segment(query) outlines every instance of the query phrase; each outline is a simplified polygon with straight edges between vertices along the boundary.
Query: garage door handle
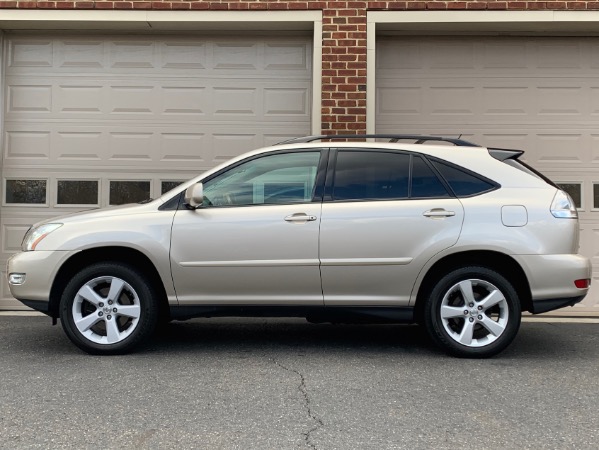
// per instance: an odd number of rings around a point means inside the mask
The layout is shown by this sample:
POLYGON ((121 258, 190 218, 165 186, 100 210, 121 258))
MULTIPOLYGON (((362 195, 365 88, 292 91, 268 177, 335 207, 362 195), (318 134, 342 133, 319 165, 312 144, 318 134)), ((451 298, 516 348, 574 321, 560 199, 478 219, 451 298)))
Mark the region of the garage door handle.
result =
POLYGON ((435 208, 424 212, 423 215, 426 217, 435 218, 439 218, 455 216, 455 212, 453 211, 448 211, 442 208, 435 208))
POLYGON ((316 216, 311 215, 307 215, 303 213, 297 213, 285 217, 284 221, 295 223, 299 223, 311 221, 315 221, 317 219, 316 216))

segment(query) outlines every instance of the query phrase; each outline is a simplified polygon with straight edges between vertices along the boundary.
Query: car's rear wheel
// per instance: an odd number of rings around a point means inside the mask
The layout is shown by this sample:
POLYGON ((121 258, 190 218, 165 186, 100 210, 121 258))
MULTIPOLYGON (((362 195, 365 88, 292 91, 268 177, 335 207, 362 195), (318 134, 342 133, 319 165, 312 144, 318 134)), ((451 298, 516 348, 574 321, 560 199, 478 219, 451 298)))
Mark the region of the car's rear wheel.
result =
POLYGON ((463 357, 489 357, 501 352, 513 341, 519 329, 521 318, 521 306, 516 290, 506 278, 496 271, 483 267, 464 267, 452 271, 443 276, 433 288, 424 304, 424 322, 430 336, 439 346, 452 355, 463 357))
POLYGON ((144 275, 132 267, 118 263, 105 262, 92 265, 82 270, 73 277, 64 290, 60 306, 60 318, 64 330, 73 343, 86 352, 94 354, 118 354, 128 352, 150 337, 156 328, 158 311, 158 300, 154 292, 145 280, 144 275))

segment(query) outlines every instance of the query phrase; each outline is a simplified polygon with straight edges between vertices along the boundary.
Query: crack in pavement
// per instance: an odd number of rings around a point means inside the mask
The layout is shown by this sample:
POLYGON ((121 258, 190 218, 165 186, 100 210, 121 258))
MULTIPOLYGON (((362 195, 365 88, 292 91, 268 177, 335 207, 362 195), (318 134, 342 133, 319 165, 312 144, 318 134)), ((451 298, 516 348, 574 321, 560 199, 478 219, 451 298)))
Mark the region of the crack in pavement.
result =
POLYGON ((285 366, 273 358, 272 360, 275 364, 286 371, 294 373, 300 377, 300 382, 298 389, 301 393, 304 399, 304 406, 310 419, 315 422, 315 426, 306 432, 302 433, 304 437, 306 444, 313 449, 317 450, 316 446, 311 440, 311 435, 320 428, 324 426, 323 421, 314 414, 311 409, 311 403, 309 395, 306 387, 305 378, 302 373, 294 369, 289 368, 285 366))

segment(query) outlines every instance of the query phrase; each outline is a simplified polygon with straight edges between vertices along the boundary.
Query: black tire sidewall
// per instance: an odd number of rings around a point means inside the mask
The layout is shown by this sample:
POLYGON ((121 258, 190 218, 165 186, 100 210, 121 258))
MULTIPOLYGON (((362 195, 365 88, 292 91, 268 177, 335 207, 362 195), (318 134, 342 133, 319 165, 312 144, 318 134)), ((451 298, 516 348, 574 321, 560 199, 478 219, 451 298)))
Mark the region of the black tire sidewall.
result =
POLYGON ((156 328, 158 312, 158 304, 155 293, 142 273, 130 266, 119 263, 106 262, 91 265, 83 269, 74 276, 64 289, 60 304, 60 317, 62 326, 69 339, 79 348, 91 354, 122 354, 130 351, 149 338, 156 328), (131 334, 121 341, 114 344, 99 344, 89 340, 79 332, 74 322, 72 309, 77 293, 82 286, 94 279, 103 276, 108 276, 120 278, 126 282, 135 290, 140 302, 140 317, 135 329, 131 334))
POLYGON ((473 266, 456 269, 441 277, 432 289, 425 303, 424 316, 425 326, 433 341, 449 354, 460 357, 483 358, 493 356, 504 350, 513 340, 518 332, 521 320, 521 305, 517 292, 511 283, 503 276, 494 270, 484 267, 473 266), (501 291, 507 302, 509 317, 505 330, 500 337, 488 345, 480 347, 468 347, 457 342, 448 334, 443 325, 441 317, 441 306, 443 298, 450 288, 459 282, 468 279, 479 279, 491 283, 501 291))

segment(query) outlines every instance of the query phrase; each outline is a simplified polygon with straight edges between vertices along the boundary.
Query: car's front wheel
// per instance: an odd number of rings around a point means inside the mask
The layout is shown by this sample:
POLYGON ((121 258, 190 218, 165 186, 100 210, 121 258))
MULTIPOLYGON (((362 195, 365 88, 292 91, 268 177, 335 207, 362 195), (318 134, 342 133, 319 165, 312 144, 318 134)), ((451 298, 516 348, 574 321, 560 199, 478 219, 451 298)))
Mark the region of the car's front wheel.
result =
POLYGON ((76 274, 64 289, 60 305, 60 317, 63 328, 72 342, 84 351, 94 354, 115 354, 126 353, 151 336, 157 324, 158 300, 154 292, 145 280, 144 275, 131 266, 119 263, 106 262, 95 264, 85 268, 76 274))
POLYGON ((463 357, 489 357, 501 352, 513 341, 519 329, 521 318, 521 307, 518 295, 512 284, 503 276, 496 271, 483 267, 464 267, 452 271, 443 276, 433 288, 424 304, 424 322, 430 336, 439 346, 452 355, 463 357))

